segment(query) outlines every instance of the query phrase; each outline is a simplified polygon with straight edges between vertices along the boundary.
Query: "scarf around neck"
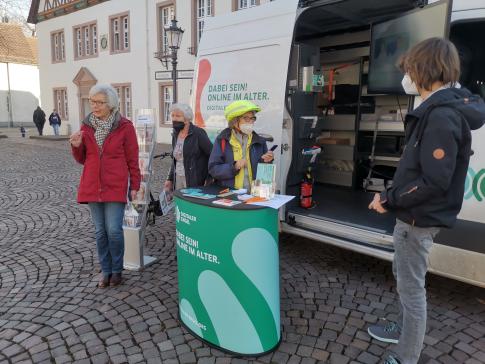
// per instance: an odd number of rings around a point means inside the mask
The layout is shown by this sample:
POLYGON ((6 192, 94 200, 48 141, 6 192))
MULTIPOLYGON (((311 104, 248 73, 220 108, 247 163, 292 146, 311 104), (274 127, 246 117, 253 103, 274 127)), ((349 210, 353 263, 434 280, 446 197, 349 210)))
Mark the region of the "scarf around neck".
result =
POLYGON ((95 130, 95 138, 97 143, 100 148, 103 144, 106 138, 109 134, 111 130, 115 118, 116 112, 112 112, 105 121, 97 118, 92 112, 89 117, 89 121, 95 130))

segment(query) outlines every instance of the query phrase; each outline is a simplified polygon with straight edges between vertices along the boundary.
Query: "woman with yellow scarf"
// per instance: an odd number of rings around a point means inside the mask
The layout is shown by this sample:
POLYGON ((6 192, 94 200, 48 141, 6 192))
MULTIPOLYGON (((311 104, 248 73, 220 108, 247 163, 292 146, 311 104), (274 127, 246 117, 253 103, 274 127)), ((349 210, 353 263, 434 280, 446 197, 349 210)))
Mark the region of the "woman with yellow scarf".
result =
POLYGON ((224 129, 218 136, 215 141, 213 149, 209 159, 209 173, 217 182, 221 186, 238 189, 244 188, 250 191, 251 182, 256 178, 257 163, 270 163, 274 160, 273 152, 267 150, 266 141, 253 130, 254 124, 256 120, 256 113, 262 109, 250 101, 240 100, 232 103, 227 106, 224 113, 228 123, 228 128, 224 129))

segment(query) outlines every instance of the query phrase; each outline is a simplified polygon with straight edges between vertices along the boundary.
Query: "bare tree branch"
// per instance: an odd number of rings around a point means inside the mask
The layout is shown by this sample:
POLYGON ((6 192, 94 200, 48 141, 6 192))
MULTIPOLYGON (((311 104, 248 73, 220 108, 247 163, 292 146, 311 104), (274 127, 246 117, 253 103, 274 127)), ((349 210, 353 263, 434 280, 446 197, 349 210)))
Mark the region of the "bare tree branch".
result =
POLYGON ((7 21, 20 24, 23 26, 24 31, 30 35, 35 35, 35 26, 27 23, 27 19, 30 7, 31 1, 29 0, 0 0, 0 17, 2 21, 7 21))

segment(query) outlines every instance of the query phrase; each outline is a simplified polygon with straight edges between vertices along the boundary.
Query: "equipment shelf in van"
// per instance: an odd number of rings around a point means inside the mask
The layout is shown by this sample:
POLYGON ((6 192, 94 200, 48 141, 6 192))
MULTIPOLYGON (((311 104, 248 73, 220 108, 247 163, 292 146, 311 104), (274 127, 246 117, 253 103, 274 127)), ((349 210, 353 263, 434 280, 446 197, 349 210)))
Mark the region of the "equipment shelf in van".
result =
POLYGON ((322 117, 321 124, 322 126, 322 130, 335 131, 355 131, 355 115, 327 115, 322 117))
POLYGON ((319 156, 319 158, 328 159, 335 159, 340 160, 353 161, 354 157, 354 146, 350 145, 325 145, 322 149, 322 151, 319 156))
POLYGON ((318 116, 303 116, 299 118, 298 125, 298 137, 301 139, 313 139, 317 137, 321 131, 322 123, 321 119, 318 118, 318 116))
POLYGON ((353 172, 347 171, 337 171, 329 169, 322 168, 318 168, 315 175, 315 180, 320 183, 330 184, 342 186, 351 187, 353 183, 353 172))
MULTIPOLYGON (((377 130, 380 131, 387 132, 385 131, 394 132, 400 132, 404 133, 404 124, 400 121, 378 121, 377 130)), ((359 127, 360 131, 374 131, 376 127, 376 121, 361 121, 359 127)))

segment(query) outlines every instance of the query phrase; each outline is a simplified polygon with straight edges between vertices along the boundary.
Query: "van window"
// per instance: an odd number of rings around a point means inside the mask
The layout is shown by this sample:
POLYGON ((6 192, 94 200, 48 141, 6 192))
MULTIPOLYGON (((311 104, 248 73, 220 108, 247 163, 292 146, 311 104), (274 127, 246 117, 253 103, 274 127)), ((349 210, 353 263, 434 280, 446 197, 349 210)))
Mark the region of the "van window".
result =
POLYGON ((485 64, 485 44, 483 41, 483 35, 485 31, 485 21, 464 21, 452 24, 450 34, 450 38, 458 49, 460 56, 462 71, 460 82, 463 86, 469 89, 473 93, 481 95, 482 98, 485 98, 485 67, 482 66, 485 64))

